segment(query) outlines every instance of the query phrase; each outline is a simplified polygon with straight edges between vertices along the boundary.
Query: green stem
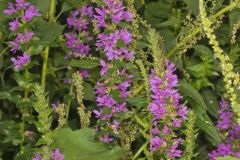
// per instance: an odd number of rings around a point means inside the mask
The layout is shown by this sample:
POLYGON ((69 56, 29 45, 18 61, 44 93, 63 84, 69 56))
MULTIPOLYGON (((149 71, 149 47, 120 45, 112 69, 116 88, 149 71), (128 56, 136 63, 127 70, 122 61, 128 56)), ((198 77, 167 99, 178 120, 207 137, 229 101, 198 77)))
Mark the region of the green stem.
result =
MULTIPOLYGON (((41 85, 44 89, 45 87, 46 77, 47 73, 48 59, 50 47, 48 46, 47 45, 44 51, 43 60, 42 72, 41 83, 41 85)), ((56 20, 54 19, 56 4, 56 0, 51 0, 51 3, 49 15, 49 20, 50 22, 54 22, 56 20)))
POLYGON ((147 142, 141 146, 141 149, 140 147, 134 156, 133 155, 133 160, 134 160, 141 154, 145 147, 146 149, 148 142, 147 142))
MULTIPOLYGON (((22 136, 22 140, 20 146, 20 151, 23 155, 24 150, 23 152, 24 147, 25 135, 24 136, 26 121, 26 117, 28 113, 27 105, 24 105, 22 109, 21 108, 22 116, 22 121, 21 128, 22 136)), ((25 84, 24 98, 23 101, 26 102, 27 102, 28 94, 28 84, 25 84)), ((28 74, 28 72, 26 69, 25 71, 25 75, 27 78, 28 74)))
POLYGON ((42 71, 41 84, 44 89, 45 87, 46 77, 47 73, 47 69, 48 61, 49 51, 50 47, 48 45, 45 49, 43 57, 43 64, 42 71))
POLYGON ((6 47, 1 53, 0 51, 0 56, 1 56, 11 47, 6 47))
MULTIPOLYGON (((217 19, 225 13, 239 6, 240 4, 240 2, 238 1, 232 3, 226 7, 222 9, 212 16, 210 18, 211 22, 213 23, 217 22, 217 19)), ((195 36, 202 31, 202 27, 201 26, 199 27, 191 33, 188 34, 191 36, 188 36, 184 39, 181 41, 185 42, 189 42, 192 38, 193 37, 195 36)), ((167 60, 168 59, 180 48, 186 44, 184 43, 179 43, 181 44, 177 44, 166 56, 167 60)))
MULTIPOLYGON (((67 111, 66 111, 66 122, 68 121, 69 113, 70 112, 70 106, 71 106, 71 99, 69 99, 67 104, 67 108, 66 109, 67 111)), ((73 82, 71 82, 71 88, 70 88, 70 92, 69 95, 72 95, 73 94, 73 85, 74 85, 73 82)), ((66 123, 67 124, 67 123, 66 123)))

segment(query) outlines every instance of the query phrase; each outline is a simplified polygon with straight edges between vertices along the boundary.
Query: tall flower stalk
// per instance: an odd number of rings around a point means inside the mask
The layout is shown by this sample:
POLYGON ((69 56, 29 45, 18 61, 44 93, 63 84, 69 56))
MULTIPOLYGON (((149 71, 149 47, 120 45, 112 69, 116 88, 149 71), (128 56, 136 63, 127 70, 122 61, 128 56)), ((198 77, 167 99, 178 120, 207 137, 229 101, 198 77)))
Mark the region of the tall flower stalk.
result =
MULTIPOLYGON (((8 2, 8 8, 3 11, 7 16, 11 16, 13 17, 11 21, 9 23, 9 29, 13 34, 16 38, 13 40, 9 41, 10 50, 13 54, 14 55, 18 55, 16 56, 11 58, 11 62, 12 61, 14 65, 14 69, 18 71, 25 70, 24 73, 26 79, 29 75, 28 69, 28 65, 30 62, 31 57, 29 53, 31 49, 30 50, 29 44, 32 39, 33 41, 33 39, 35 35, 30 25, 36 16, 37 17, 41 16, 41 15, 38 10, 34 5, 29 2, 20 0, 16 0, 15 2, 8 2)), ((28 115, 28 105, 24 105, 21 110, 22 114, 22 120, 21 131, 23 136, 22 139, 20 146, 20 150, 23 155, 25 137, 24 136, 26 121, 26 119, 28 115)), ((25 83, 24 84, 24 88, 25 88, 23 101, 26 103, 28 100, 29 84, 25 83)))
POLYGON ((75 58, 79 57, 90 56, 90 46, 88 45, 93 39, 93 37, 89 34, 91 34, 88 30, 91 25, 93 18, 93 7, 84 5, 81 5, 83 6, 79 9, 72 11, 70 16, 67 19, 67 24, 69 29, 70 27, 73 31, 66 33, 65 35, 67 46, 67 47, 69 50, 69 52, 67 56, 65 57, 68 59, 73 57, 75 58))
POLYGON ((96 8, 95 9, 94 22, 97 35, 96 49, 99 53, 104 55, 100 61, 101 69, 100 73, 102 81, 97 82, 96 89, 96 99, 99 109, 94 110, 95 115, 98 120, 97 130, 99 134, 99 138, 101 142, 108 143, 114 141, 114 138, 119 137, 119 134, 121 134, 120 130, 124 128, 121 124, 122 119, 119 119, 119 115, 124 113, 128 111, 126 99, 131 94, 130 88, 133 76, 127 72, 129 71, 123 67, 117 67, 118 61, 128 62, 134 59, 134 53, 131 49, 131 42, 133 41, 133 37, 128 29, 120 25, 120 23, 129 23, 133 20, 133 15, 130 11, 126 10, 123 6, 122 1, 104 0, 104 3, 96 8))
POLYGON ((174 73, 176 67, 168 61, 165 61, 165 67, 164 71, 160 76, 156 74, 154 69, 152 69, 150 77, 151 95, 152 100, 148 107, 150 112, 152 115, 152 122, 153 126, 151 130, 150 148, 151 152, 155 153, 162 158, 171 159, 175 159, 181 157, 182 151, 178 148, 182 141, 175 132, 182 126, 182 122, 188 118, 186 116, 188 112, 186 106, 180 104, 181 97, 177 89, 178 81, 177 77, 174 73))
POLYGON ((6 15, 16 17, 10 22, 9 23, 9 30, 13 32, 16 37, 15 39, 9 42, 10 47, 11 47, 10 51, 17 55, 18 52, 22 52, 22 54, 18 56, 16 56, 16 58, 12 57, 11 60, 14 64, 16 70, 18 70, 29 64, 30 60, 29 49, 28 45, 30 41, 34 38, 35 34, 29 26, 34 17, 37 17, 41 15, 38 10, 38 9, 35 8, 35 6, 28 2, 23 1, 19 0, 16 0, 15 3, 8 2, 8 8, 3 11, 6 15))

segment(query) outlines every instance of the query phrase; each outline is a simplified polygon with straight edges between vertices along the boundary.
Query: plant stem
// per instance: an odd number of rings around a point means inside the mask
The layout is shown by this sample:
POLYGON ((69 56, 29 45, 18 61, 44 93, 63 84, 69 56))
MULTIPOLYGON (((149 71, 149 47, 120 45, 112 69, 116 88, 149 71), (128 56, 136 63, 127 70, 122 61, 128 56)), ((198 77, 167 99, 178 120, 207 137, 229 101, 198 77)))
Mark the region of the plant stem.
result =
POLYGON ((11 47, 6 47, 1 53, 0 51, 0 56, 1 56, 11 47))
POLYGON ((45 84, 47 71, 48 60, 49 52, 50 47, 48 46, 47 46, 44 51, 43 60, 42 74, 41 81, 41 85, 44 89, 45 88, 45 84))
MULTIPOLYGON (((44 89, 45 87, 46 77, 47 73, 48 59, 49 54, 50 46, 46 46, 45 51, 44 49, 43 62, 42 70, 41 85, 44 89)), ((54 19, 56 4, 56 0, 51 0, 51 3, 49 15, 49 20, 50 22, 54 22, 56 20, 54 19)))
POLYGON ((133 160, 135 160, 141 153, 144 149, 145 148, 147 147, 148 142, 147 142, 141 146, 141 149, 140 147, 134 156, 133 155, 133 160))
MULTIPOLYGON (((22 121, 21 128, 22 136, 22 140, 20 146, 20 151, 23 155, 24 151, 23 150, 24 148, 23 143, 24 145, 25 137, 24 133, 25 131, 26 117, 28 113, 27 105, 24 105, 22 109, 21 108, 22 116, 22 121)), ((24 98, 23 101, 26 102, 27 102, 28 94, 28 84, 25 84, 24 98)), ((26 69, 25 71, 25 75, 27 78, 28 74, 28 72, 26 69)))
MULTIPOLYGON (((240 2, 238 1, 232 3, 226 7, 222 9, 215 14, 210 17, 211 22, 213 23, 217 22, 217 19, 225 13, 239 6, 240 4, 240 2)), ((188 34, 191 36, 188 36, 182 41, 186 42, 190 42, 188 41, 192 39, 192 37, 193 37, 202 31, 202 27, 201 26, 199 27, 191 33, 188 34)), ((184 43, 180 43, 182 44, 177 44, 166 56, 167 60, 168 59, 180 48, 186 44, 184 43)))
MULTIPOLYGON (((69 113, 70 112, 70 106, 71 106, 71 99, 69 99, 67 104, 67 108, 66 108, 66 122, 68 121, 69 113)), ((70 92, 69 95, 72 95, 73 94, 73 85, 74 85, 73 82, 71 82, 71 88, 70 88, 70 92)), ((66 124, 68 124, 66 123, 66 124)))

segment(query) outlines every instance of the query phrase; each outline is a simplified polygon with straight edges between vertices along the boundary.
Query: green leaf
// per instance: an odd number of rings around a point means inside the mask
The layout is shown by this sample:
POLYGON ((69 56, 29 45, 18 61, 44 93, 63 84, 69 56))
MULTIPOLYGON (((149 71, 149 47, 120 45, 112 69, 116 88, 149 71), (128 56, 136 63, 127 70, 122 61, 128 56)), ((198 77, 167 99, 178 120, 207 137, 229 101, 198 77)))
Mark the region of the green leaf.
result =
POLYGON ((194 45, 195 52, 198 52, 196 54, 200 56, 203 61, 205 60, 209 61, 213 61, 214 59, 213 55, 212 57, 213 54, 211 50, 207 47, 203 45, 196 45, 195 47, 194 45))
POLYGON ((126 62, 117 60, 113 60, 112 63, 115 67, 120 68, 124 67, 126 70, 130 70, 136 68, 137 68, 137 66, 130 62, 126 62))
POLYGON ((143 0, 137 0, 139 1, 134 1, 134 5, 137 10, 144 6, 145 5, 145 1, 143 0))
POLYGON ((239 13, 240 15, 240 9, 238 8, 233 10, 229 13, 230 25, 230 32, 232 32, 234 25, 235 24, 239 22, 240 20, 239 13))
POLYGON ((114 146, 114 147, 110 149, 110 148, 103 144, 98 142, 94 142, 94 137, 95 133, 94 129, 85 128, 80 130, 73 131, 69 128, 61 128, 63 129, 58 129, 54 131, 54 137, 53 135, 54 142, 54 146, 58 148, 60 148, 61 152, 65 155, 65 160, 104 160, 109 159, 110 156, 112 160, 121 160, 122 158, 123 151, 122 150, 119 146, 114 146))
POLYGON ((181 92, 185 95, 186 95, 190 98, 195 101, 197 105, 202 107, 204 110, 208 110, 207 109, 206 105, 202 97, 191 85, 184 81, 182 81, 180 82, 180 86, 179 88, 181 92))
POLYGON ((193 15, 198 15, 199 11, 199 0, 183 0, 187 5, 190 10, 195 14, 193 15))
POLYGON ((69 65, 73 67, 77 67, 85 69, 91 69, 96 67, 99 66, 99 62, 95 60, 83 59, 78 60, 74 59, 70 61, 69 64, 69 65))
POLYGON ((180 87, 179 88, 181 93, 185 96, 189 103, 192 107, 197 116, 196 123, 199 128, 207 134, 206 138, 214 145, 220 144, 221 140, 220 136, 214 124, 209 117, 206 112, 207 108, 205 103, 201 95, 189 84, 185 81, 181 81, 180 83, 180 87))
POLYGON ((64 2, 62 6, 60 14, 69 10, 73 9, 75 6, 67 0, 67 1, 64 2))
POLYGON ((140 40, 136 42, 136 47, 139 49, 147 48, 149 45, 149 44, 143 41, 140 41, 140 40))
POLYGON ((48 45, 52 43, 57 37, 61 35, 62 32, 65 27, 65 26, 59 24, 55 22, 47 22, 42 20, 38 20, 35 25, 36 25, 36 31, 35 29, 36 36, 40 38, 40 41, 37 42, 37 44, 48 45))
POLYGON ((94 101, 95 100, 95 96, 94 89, 89 83, 84 82, 83 84, 84 90, 84 98, 82 99, 87 100, 94 101))
POLYGON ((43 13, 50 9, 51 1, 49 0, 33 0, 29 1, 31 2, 35 5, 38 10, 39 8, 39 11, 43 13))
POLYGON ((229 156, 224 156, 226 157, 220 157, 216 159, 218 160, 240 160, 237 158, 229 156))
POLYGON ((10 93, 6 92, 0 92, 0 100, 5 99, 10 99, 11 97, 10 93))
POLYGON ((7 15, 3 13, 3 10, 7 8, 7 1, 2 1, 0 0, 0 28, 5 27, 4 24, 6 23, 9 18, 9 16, 7 16, 7 15))
POLYGON ((213 93, 210 89, 206 89, 201 92, 203 96, 205 103, 207 107, 208 112, 213 116, 216 118, 218 117, 218 113, 219 107, 216 96, 213 93))
POLYGON ((32 82, 36 79, 40 78, 39 75, 40 74, 30 74, 26 75, 28 76, 22 75, 19 73, 15 73, 14 72, 13 77, 20 87, 21 86, 22 86, 28 83, 31 83, 32 82))
POLYGON ((142 107, 146 107, 148 104, 147 99, 142 97, 131 97, 133 98, 128 98, 127 101, 130 105, 135 106, 142 107))

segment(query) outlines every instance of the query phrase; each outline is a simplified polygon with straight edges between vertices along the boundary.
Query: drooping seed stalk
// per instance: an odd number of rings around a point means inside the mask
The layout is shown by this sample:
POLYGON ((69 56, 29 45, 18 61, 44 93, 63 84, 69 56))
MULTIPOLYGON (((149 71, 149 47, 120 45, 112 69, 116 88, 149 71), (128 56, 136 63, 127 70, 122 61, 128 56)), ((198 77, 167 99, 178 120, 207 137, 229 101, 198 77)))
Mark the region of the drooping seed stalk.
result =
POLYGON ((238 121, 240 124, 240 105, 238 99, 238 92, 240 83, 240 79, 239 74, 234 71, 234 67, 230 60, 229 56, 225 54, 224 53, 223 49, 220 47, 219 43, 216 39, 216 37, 214 33, 214 31, 211 26, 212 24, 211 18, 210 20, 207 16, 207 15, 205 7, 204 2, 203 0, 199 0, 199 7, 201 19, 203 25, 202 25, 206 35, 208 37, 209 41, 209 42, 212 46, 214 53, 215 57, 220 60, 220 65, 223 77, 223 81, 225 82, 225 87, 231 103, 233 111, 235 112, 238 117, 238 121))
MULTIPOLYGON (((192 38, 196 36, 196 35, 202 31, 202 27, 199 27, 196 29, 191 33, 189 33, 189 36, 188 36, 182 41, 187 42, 185 43, 181 43, 176 45, 166 56, 167 60, 168 59, 173 56, 174 53, 177 52, 177 51, 188 42, 192 40, 192 38)), ((240 2, 239 0, 234 2, 233 2, 229 5, 219 11, 215 14, 210 17, 210 21, 213 23, 217 22, 218 18, 220 17, 227 12, 233 10, 233 9, 238 7, 240 6, 240 2)))

